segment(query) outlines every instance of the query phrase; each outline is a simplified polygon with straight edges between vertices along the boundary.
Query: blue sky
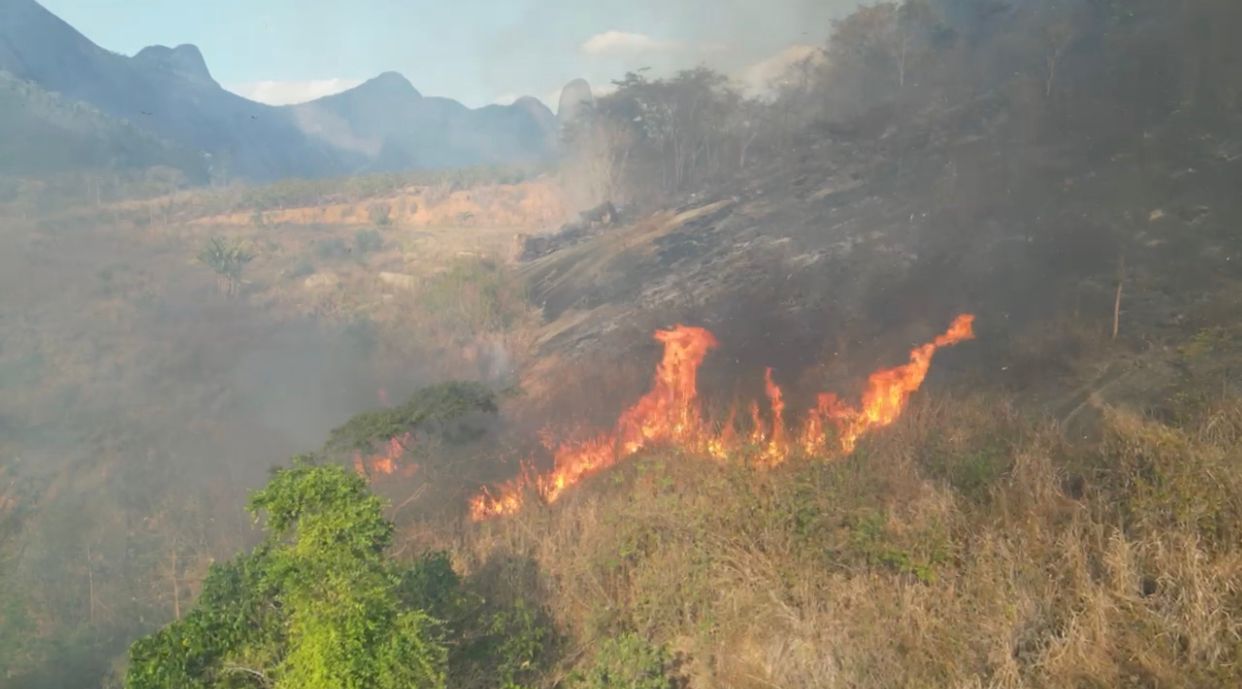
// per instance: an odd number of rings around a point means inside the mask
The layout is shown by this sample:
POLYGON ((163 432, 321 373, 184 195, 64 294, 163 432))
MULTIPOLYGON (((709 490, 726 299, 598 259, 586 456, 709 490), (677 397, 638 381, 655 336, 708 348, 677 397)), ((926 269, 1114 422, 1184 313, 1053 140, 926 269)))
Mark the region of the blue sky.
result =
POLYGON ((526 94, 548 101, 570 78, 585 77, 597 88, 630 69, 649 66, 658 72, 705 63, 742 78, 754 78, 777 62, 789 46, 819 44, 826 38, 831 18, 858 2, 849 0, 280 0, 40 0, 45 6, 104 48, 131 55, 147 45, 192 43, 200 47, 215 78, 227 87, 257 99, 278 102, 296 100, 344 88, 388 70, 401 72, 424 94, 454 97, 473 107, 526 94))

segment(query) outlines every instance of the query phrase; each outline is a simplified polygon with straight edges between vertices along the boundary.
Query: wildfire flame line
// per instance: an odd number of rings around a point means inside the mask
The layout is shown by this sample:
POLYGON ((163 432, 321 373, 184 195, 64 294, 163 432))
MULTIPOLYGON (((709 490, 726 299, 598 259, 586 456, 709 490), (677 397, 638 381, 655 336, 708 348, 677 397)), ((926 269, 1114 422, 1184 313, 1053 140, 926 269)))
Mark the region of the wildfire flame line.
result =
MULTIPOLYGON (((718 432, 703 423, 697 392, 697 371, 708 353, 719 344, 707 329, 678 325, 669 330, 657 331, 653 337, 664 345, 664 355, 656 370, 650 391, 620 416, 613 430, 588 439, 553 445, 553 469, 541 475, 526 465, 517 477, 492 489, 485 489, 469 501, 471 518, 477 521, 519 512, 531 491, 548 504, 556 501, 566 489, 653 444, 674 445, 690 452, 725 458, 740 445, 733 427, 736 407, 731 409, 727 421, 718 432)), ((859 407, 852 407, 831 392, 818 395, 816 406, 807 413, 793 445, 787 437, 784 394, 774 380, 772 368, 765 369, 764 381, 771 422, 766 424, 757 402, 750 404, 752 427, 749 443, 759 449, 759 465, 773 467, 784 463, 795 449, 810 455, 829 453, 832 439, 844 455, 852 452, 863 433, 892 424, 901 415, 912 393, 919 389, 928 373, 935 351, 973 338, 973 314, 958 315, 946 332, 911 351, 909 363, 871 373, 859 407)))

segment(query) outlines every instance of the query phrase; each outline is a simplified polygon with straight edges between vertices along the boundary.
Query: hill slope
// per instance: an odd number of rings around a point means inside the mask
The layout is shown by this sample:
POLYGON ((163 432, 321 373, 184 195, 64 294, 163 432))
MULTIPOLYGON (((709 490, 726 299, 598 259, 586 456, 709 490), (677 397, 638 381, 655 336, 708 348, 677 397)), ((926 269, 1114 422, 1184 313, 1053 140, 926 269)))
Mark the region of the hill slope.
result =
POLYGON ((0 175, 22 176, 41 175, 87 169, 122 169, 167 166, 183 170, 193 182, 206 179, 206 163, 199 154, 156 137, 124 121, 112 118, 83 103, 69 101, 0 70, 0 129, 6 133, 0 141, 0 175))

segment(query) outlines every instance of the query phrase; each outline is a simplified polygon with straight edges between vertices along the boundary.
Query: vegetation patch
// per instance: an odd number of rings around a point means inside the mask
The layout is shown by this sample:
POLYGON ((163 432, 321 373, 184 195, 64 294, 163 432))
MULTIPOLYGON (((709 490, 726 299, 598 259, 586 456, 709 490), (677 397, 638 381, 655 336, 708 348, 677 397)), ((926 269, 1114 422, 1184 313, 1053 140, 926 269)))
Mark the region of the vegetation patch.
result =
MULTIPOLYGON (((350 419, 347 423, 331 432, 325 448, 330 451, 367 451, 377 444, 411 431, 438 429, 451 422, 473 413, 494 414, 497 410, 496 396, 492 390, 478 383, 450 382, 421 389, 400 406, 361 413, 350 419)), ((470 437, 475 432, 466 430, 464 437, 470 437)))

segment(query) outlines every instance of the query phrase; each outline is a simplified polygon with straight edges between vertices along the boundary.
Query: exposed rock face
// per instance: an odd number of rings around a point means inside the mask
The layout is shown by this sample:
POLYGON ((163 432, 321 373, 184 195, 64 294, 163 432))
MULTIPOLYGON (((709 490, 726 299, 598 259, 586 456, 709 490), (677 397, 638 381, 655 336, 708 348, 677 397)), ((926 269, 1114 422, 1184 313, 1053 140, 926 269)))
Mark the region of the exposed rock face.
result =
POLYGON ((611 202, 607 201, 598 206, 581 213, 578 220, 563 225, 557 233, 535 236, 524 234, 515 235, 515 253, 518 261, 530 261, 579 243, 618 223, 620 216, 615 206, 611 202))
POLYGON ((594 106, 594 97, 589 83, 584 79, 579 78, 571 81, 562 89, 557 109, 556 117, 561 126, 568 124, 580 116, 582 112, 594 106))
POLYGON ((132 58, 137 63, 148 65, 153 69, 163 70, 179 77, 209 85, 218 86, 209 71, 203 56, 195 45, 185 44, 172 48, 159 45, 146 47, 132 58))

